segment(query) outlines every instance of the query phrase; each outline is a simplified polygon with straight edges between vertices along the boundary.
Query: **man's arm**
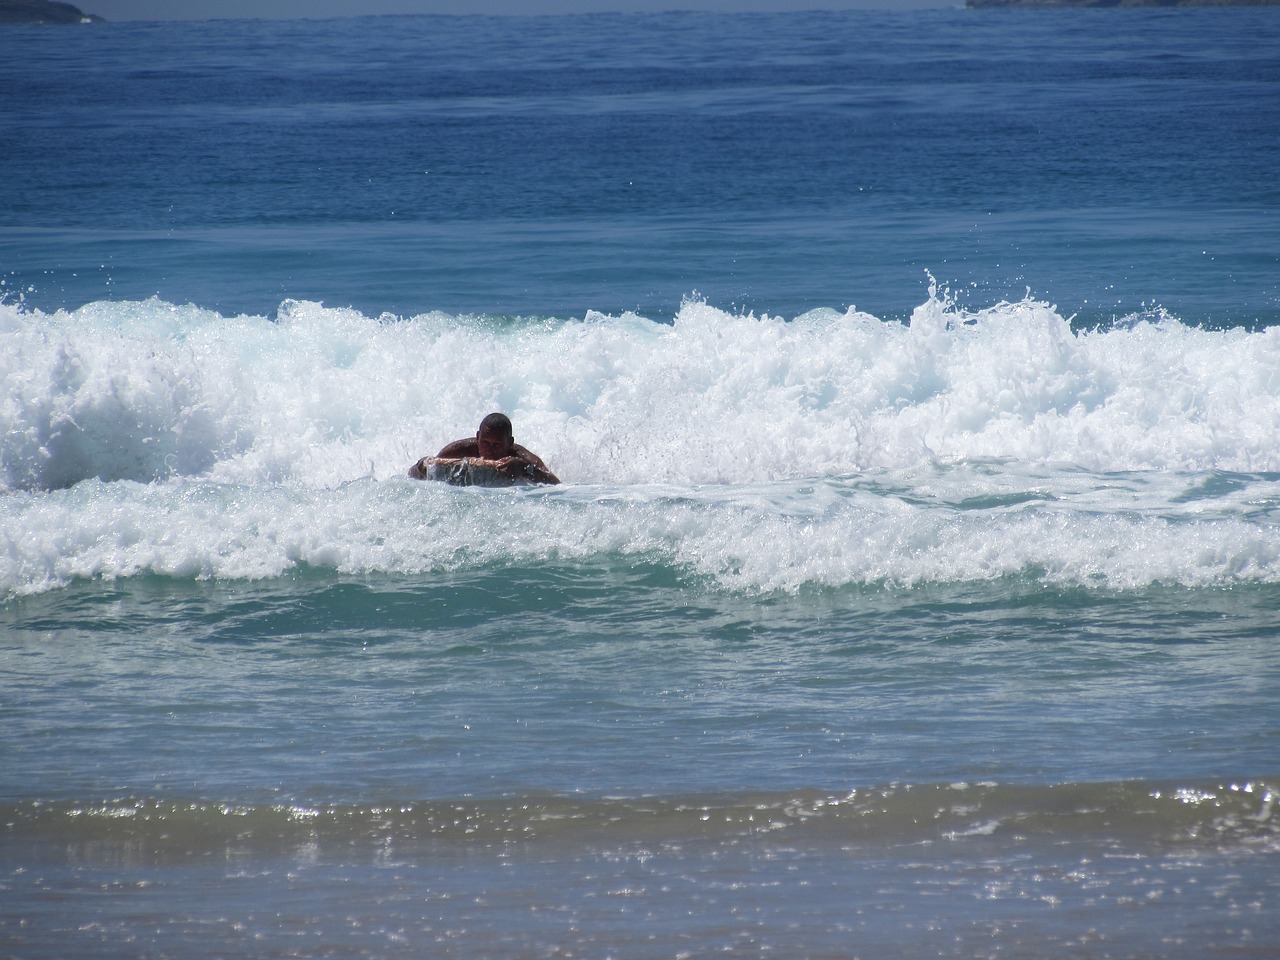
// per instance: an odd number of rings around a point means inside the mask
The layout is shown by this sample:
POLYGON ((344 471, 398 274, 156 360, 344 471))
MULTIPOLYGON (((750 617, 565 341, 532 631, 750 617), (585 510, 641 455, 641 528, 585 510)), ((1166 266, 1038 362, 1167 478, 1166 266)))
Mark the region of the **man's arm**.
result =
MULTIPOLYGON (((436 458, 457 459, 468 457, 477 457, 479 454, 477 441, 472 437, 460 440, 454 441, 447 445, 437 454, 436 458)), ((429 478, 428 461, 434 458, 425 455, 408 469, 408 476, 415 479, 424 480, 429 478)))
POLYGON ((553 485, 561 482, 556 476, 539 461, 538 463, 532 463, 526 462, 523 473, 525 477, 535 483, 553 485))
POLYGON ((558 484, 562 482, 550 471, 539 457, 521 445, 515 443, 516 456, 525 463, 524 475, 535 483, 550 484, 558 484))

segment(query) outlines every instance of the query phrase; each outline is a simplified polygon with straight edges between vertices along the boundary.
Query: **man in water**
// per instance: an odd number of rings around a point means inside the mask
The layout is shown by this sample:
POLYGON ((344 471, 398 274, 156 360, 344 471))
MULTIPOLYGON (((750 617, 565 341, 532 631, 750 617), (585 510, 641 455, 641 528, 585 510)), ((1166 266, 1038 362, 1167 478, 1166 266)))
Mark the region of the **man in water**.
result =
MULTIPOLYGON (((445 459, 478 458, 493 461, 496 471, 511 480, 544 484, 560 484, 559 480, 536 454, 514 442, 512 423, 503 413, 492 413, 484 418, 475 437, 453 441, 440 450, 436 457, 445 459)), ((409 476, 417 479, 428 479, 428 457, 423 457, 409 469, 409 476)))

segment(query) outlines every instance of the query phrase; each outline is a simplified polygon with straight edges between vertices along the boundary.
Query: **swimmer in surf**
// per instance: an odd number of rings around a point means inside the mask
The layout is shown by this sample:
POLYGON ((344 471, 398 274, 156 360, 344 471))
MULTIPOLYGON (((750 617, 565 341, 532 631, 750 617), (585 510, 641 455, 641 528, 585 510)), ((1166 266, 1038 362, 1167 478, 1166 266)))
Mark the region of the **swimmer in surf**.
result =
MULTIPOLYGON (((476 457, 496 461, 495 470, 512 480, 544 484, 560 484, 559 480, 538 456, 514 441, 512 424, 508 417, 500 413, 491 413, 483 419, 475 437, 453 441, 440 450, 436 457, 451 459, 476 457)), ((423 457, 409 469, 409 476, 417 479, 428 479, 428 457, 423 457)))

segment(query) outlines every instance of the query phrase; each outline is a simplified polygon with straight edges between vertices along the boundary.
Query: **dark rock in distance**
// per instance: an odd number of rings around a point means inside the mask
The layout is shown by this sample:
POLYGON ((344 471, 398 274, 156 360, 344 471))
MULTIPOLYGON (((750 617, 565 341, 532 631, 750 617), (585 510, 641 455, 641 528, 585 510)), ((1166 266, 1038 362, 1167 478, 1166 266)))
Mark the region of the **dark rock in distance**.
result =
POLYGON ((53 0, 0 0, 0 24, 72 24, 98 22, 105 22, 102 17, 85 13, 72 4, 53 0))

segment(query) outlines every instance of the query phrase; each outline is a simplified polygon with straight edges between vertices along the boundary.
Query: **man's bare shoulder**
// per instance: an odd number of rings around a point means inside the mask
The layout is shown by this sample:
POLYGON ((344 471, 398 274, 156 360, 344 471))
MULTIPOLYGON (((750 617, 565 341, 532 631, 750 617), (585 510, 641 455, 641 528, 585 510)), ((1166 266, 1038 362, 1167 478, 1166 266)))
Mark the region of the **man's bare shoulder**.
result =
POLYGON ((480 453, 478 441, 474 438, 466 438, 451 442, 441 449, 436 456, 442 458, 478 457, 480 453))

